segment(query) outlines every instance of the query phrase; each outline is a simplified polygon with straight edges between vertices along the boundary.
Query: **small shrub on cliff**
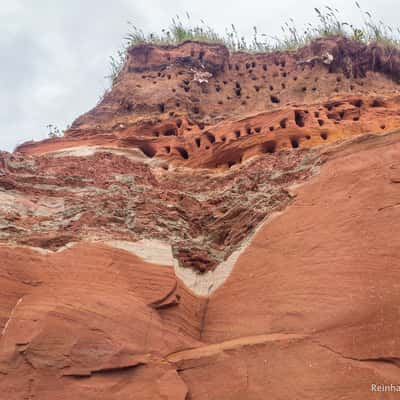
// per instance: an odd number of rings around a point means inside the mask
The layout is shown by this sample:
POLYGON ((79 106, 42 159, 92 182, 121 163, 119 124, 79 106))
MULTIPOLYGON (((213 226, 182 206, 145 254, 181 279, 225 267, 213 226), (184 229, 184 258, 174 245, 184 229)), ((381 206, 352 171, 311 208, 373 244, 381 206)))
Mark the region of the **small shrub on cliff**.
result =
MULTIPOLYGON (((64 130, 60 130, 56 125, 52 124, 45 125, 48 130, 48 137, 51 138, 63 137, 65 131, 64 130)), ((68 127, 67 128, 68 130, 68 127)))

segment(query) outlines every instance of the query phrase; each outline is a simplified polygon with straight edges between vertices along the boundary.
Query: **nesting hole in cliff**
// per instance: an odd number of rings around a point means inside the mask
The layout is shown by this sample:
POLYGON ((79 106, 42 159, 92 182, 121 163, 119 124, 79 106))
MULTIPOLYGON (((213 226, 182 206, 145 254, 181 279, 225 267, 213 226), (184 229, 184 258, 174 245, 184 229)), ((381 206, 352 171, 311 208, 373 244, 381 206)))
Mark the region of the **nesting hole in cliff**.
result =
POLYGON ((171 151, 171 147, 169 146, 165 146, 164 148, 165 152, 169 154, 171 151))
POLYGON ((251 127, 249 126, 248 125, 245 129, 245 130, 247 134, 247 135, 251 135, 252 133, 251 127))
POLYGON ((305 122, 304 113, 303 111, 295 110, 294 115, 295 113, 295 117, 294 117, 296 125, 300 127, 304 127, 305 126, 305 122))
POLYGON ((261 127, 255 127, 255 131, 256 133, 260 133, 261 131, 261 127))
POLYGON ((235 130, 234 133, 236 137, 236 138, 240 138, 241 134, 241 131, 239 130, 235 130))
POLYGON ((323 140, 327 140, 328 137, 328 133, 324 132, 323 131, 320 135, 320 136, 323 140))
POLYGON ((299 146, 299 139, 296 137, 291 137, 290 140, 292 148, 298 148, 299 146))
POLYGON ((153 134, 153 136, 158 137, 160 136, 160 132, 156 131, 154 131, 153 134))
POLYGON ((310 135, 306 135, 305 137, 308 141, 309 139, 310 141, 311 137, 310 135))
POLYGON ((359 116, 355 116, 354 118, 353 116, 353 121, 356 122, 357 122, 361 119, 360 118, 359 116))
POLYGON ((182 158, 187 160, 189 157, 189 155, 186 149, 182 147, 176 147, 177 152, 179 153, 182 158))
POLYGON ((226 142, 227 138, 224 136, 222 136, 221 139, 222 142, 226 142))
POLYGON ((241 88, 237 88, 236 86, 235 91, 236 96, 240 97, 241 95, 241 88))
POLYGON ((274 131, 274 126, 270 126, 269 129, 269 131, 274 131))
POLYGON ((201 145, 201 139, 199 138, 195 138, 195 143, 197 147, 200 147, 201 145))
POLYGON ((266 64, 263 64, 263 70, 266 71, 268 70, 266 69, 268 69, 266 64))
POLYGON ((371 104, 371 107, 385 107, 385 105, 386 105, 384 101, 380 99, 374 99, 371 104))
POLYGON ((361 108, 363 104, 363 101, 361 99, 358 99, 350 101, 350 105, 351 104, 356 107, 361 108))
POLYGON ((274 88, 271 84, 269 87, 270 92, 271 91, 275 89, 274 88))
POLYGON ((320 117, 320 113, 317 111, 315 111, 314 114, 315 117, 318 118, 320 117))
POLYGON ((182 124, 182 120, 180 119, 179 118, 176 122, 176 126, 179 128, 181 128, 182 124))
POLYGON ((287 128, 288 118, 285 118, 281 120, 280 123, 280 127, 284 129, 287 128))
POLYGON ((161 104, 158 104, 159 111, 160 113, 164 113, 165 111, 165 104, 163 103, 159 103, 161 104))
POLYGON ((164 136, 176 136, 177 134, 177 132, 175 128, 167 128, 163 133, 164 136))
POLYGON ((385 124, 381 124, 380 127, 383 131, 386 127, 386 125, 385 124))
POLYGON ((270 98, 271 102, 274 103, 280 103, 280 99, 276 96, 275 95, 271 95, 270 98))
POLYGON ((323 121, 325 120, 319 119, 318 118, 318 122, 319 126, 323 126, 325 122, 323 121))
POLYGON ((228 161, 228 167, 230 168, 235 165, 237 164, 237 162, 232 160, 228 161))
POLYGON ((139 148, 146 156, 151 158, 155 156, 156 152, 156 150, 149 144, 143 144, 138 146, 139 148))
POLYGON ((335 113, 329 113, 327 114, 327 118, 333 120, 337 121, 341 119, 340 118, 339 114, 334 112, 335 113))
POLYGON ((254 86, 254 90, 255 88, 256 92, 259 92, 260 91, 260 87, 258 86, 254 86))
POLYGON ((213 144, 215 143, 216 139, 214 135, 210 132, 206 132, 205 135, 210 143, 213 144))
POLYGON ((268 141, 262 144, 261 150, 263 153, 267 153, 272 154, 276 152, 276 145, 277 147, 276 141, 272 140, 270 141, 268 141))

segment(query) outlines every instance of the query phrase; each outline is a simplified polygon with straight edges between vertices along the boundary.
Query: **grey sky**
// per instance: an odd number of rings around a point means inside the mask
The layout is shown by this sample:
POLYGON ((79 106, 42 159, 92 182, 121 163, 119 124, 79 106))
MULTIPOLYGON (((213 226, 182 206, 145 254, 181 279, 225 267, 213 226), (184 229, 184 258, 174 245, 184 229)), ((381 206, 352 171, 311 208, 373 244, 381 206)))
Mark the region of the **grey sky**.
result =
MULTIPOLYGON (((353 22, 360 22, 360 15, 353 2, 347 0, 317 1, 282 0, 278 1, 258 0, 235 1, 231 0, 168 0, 20 0, 1 0, 0 11, 0 46, 1 62, 0 89, 0 149, 11 151, 18 144, 31 139, 44 139, 47 135, 47 124, 52 123, 63 129, 78 116, 93 107, 109 84, 105 77, 109 72, 109 56, 116 53, 128 28, 127 21, 131 21, 146 31, 158 31, 168 26, 171 18, 178 14, 182 16, 187 11, 191 14, 191 18, 195 23, 202 19, 222 34, 233 22, 241 34, 249 35, 255 24, 261 32, 273 35, 279 34, 281 25, 292 16, 299 26, 315 20, 313 7, 322 7, 327 4, 340 9, 342 17, 353 22)), ((397 18, 399 9, 398 2, 393 0, 359 0, 364 10, 371 11, 376 19, 382 19, 389 25, 398 26, 397 18)))

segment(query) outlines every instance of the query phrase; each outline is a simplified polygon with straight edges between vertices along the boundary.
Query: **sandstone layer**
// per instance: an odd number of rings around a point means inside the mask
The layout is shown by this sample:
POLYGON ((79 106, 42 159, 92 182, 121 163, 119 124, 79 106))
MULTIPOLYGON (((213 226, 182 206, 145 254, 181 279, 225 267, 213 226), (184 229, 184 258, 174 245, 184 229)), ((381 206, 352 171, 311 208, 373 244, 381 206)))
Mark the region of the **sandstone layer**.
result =
MULTIPOLYGON (((399 289, 400 139, 399 54, 376 45, 367 46, 341 38, 321 39, 296 52, 261 54, 230 53, 222 45, 188 42, 175 46, 142 45, 131 48, 124 67, 113 87, 95 108, 77 119, 63 137, 22 144, 14 153, 0 153, 0 390, 5 399, 172 399, 182 400, 305 399, 376 399, 372 384, 400 384, 400 343, 397 336, 399 289)), ((395 398, 396 393, 385 393, 385 398, 395 398)))

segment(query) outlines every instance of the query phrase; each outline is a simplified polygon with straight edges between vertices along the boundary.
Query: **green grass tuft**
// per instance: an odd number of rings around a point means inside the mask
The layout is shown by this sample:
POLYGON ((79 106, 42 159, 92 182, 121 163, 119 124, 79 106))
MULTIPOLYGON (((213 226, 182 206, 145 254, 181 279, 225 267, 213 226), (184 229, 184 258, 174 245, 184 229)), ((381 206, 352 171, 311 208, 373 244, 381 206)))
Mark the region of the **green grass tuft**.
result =
POLYGON ((368 11, 364 11, 356 0, 355 5, 362 15, 363 21, 362 26, 356 26, 341 19, 338 9, 326 6, 322 9, 314 8, 318 21, 316 25, 307 24, 304 30, 299 31, 293 19, 291 19, 282 26, 282 37, 273 37, 259 33, 256 27, 253 28, 253 34, 250 40, 240 35, 234 25, 227 29, 224 36, 219 34, 202 20, 200 24, 193 24, 187 12, 184 21, 178 16, 172 20, 168 29, 163 29, 160 34, 152 33, 146 33, 133 24, 129 23, 130 29, 126 36, 123 48, 119 50, 116 56, 112 56, 110 62, 111 72, 109 76, 110 80, 114 84, 126 60, 128 48, 141 44, 176 45, 189 40, 210 43, 218 43, 223 44, 232 52, 242 51, 247 52, 266 52, 295 50, 305 46, 317 38, 333 36, 342 36, 368 44, 376 42, 389 47, 400 47, 400 32, 399 28, 394 29, 381 21, 376 22, 368 11))

